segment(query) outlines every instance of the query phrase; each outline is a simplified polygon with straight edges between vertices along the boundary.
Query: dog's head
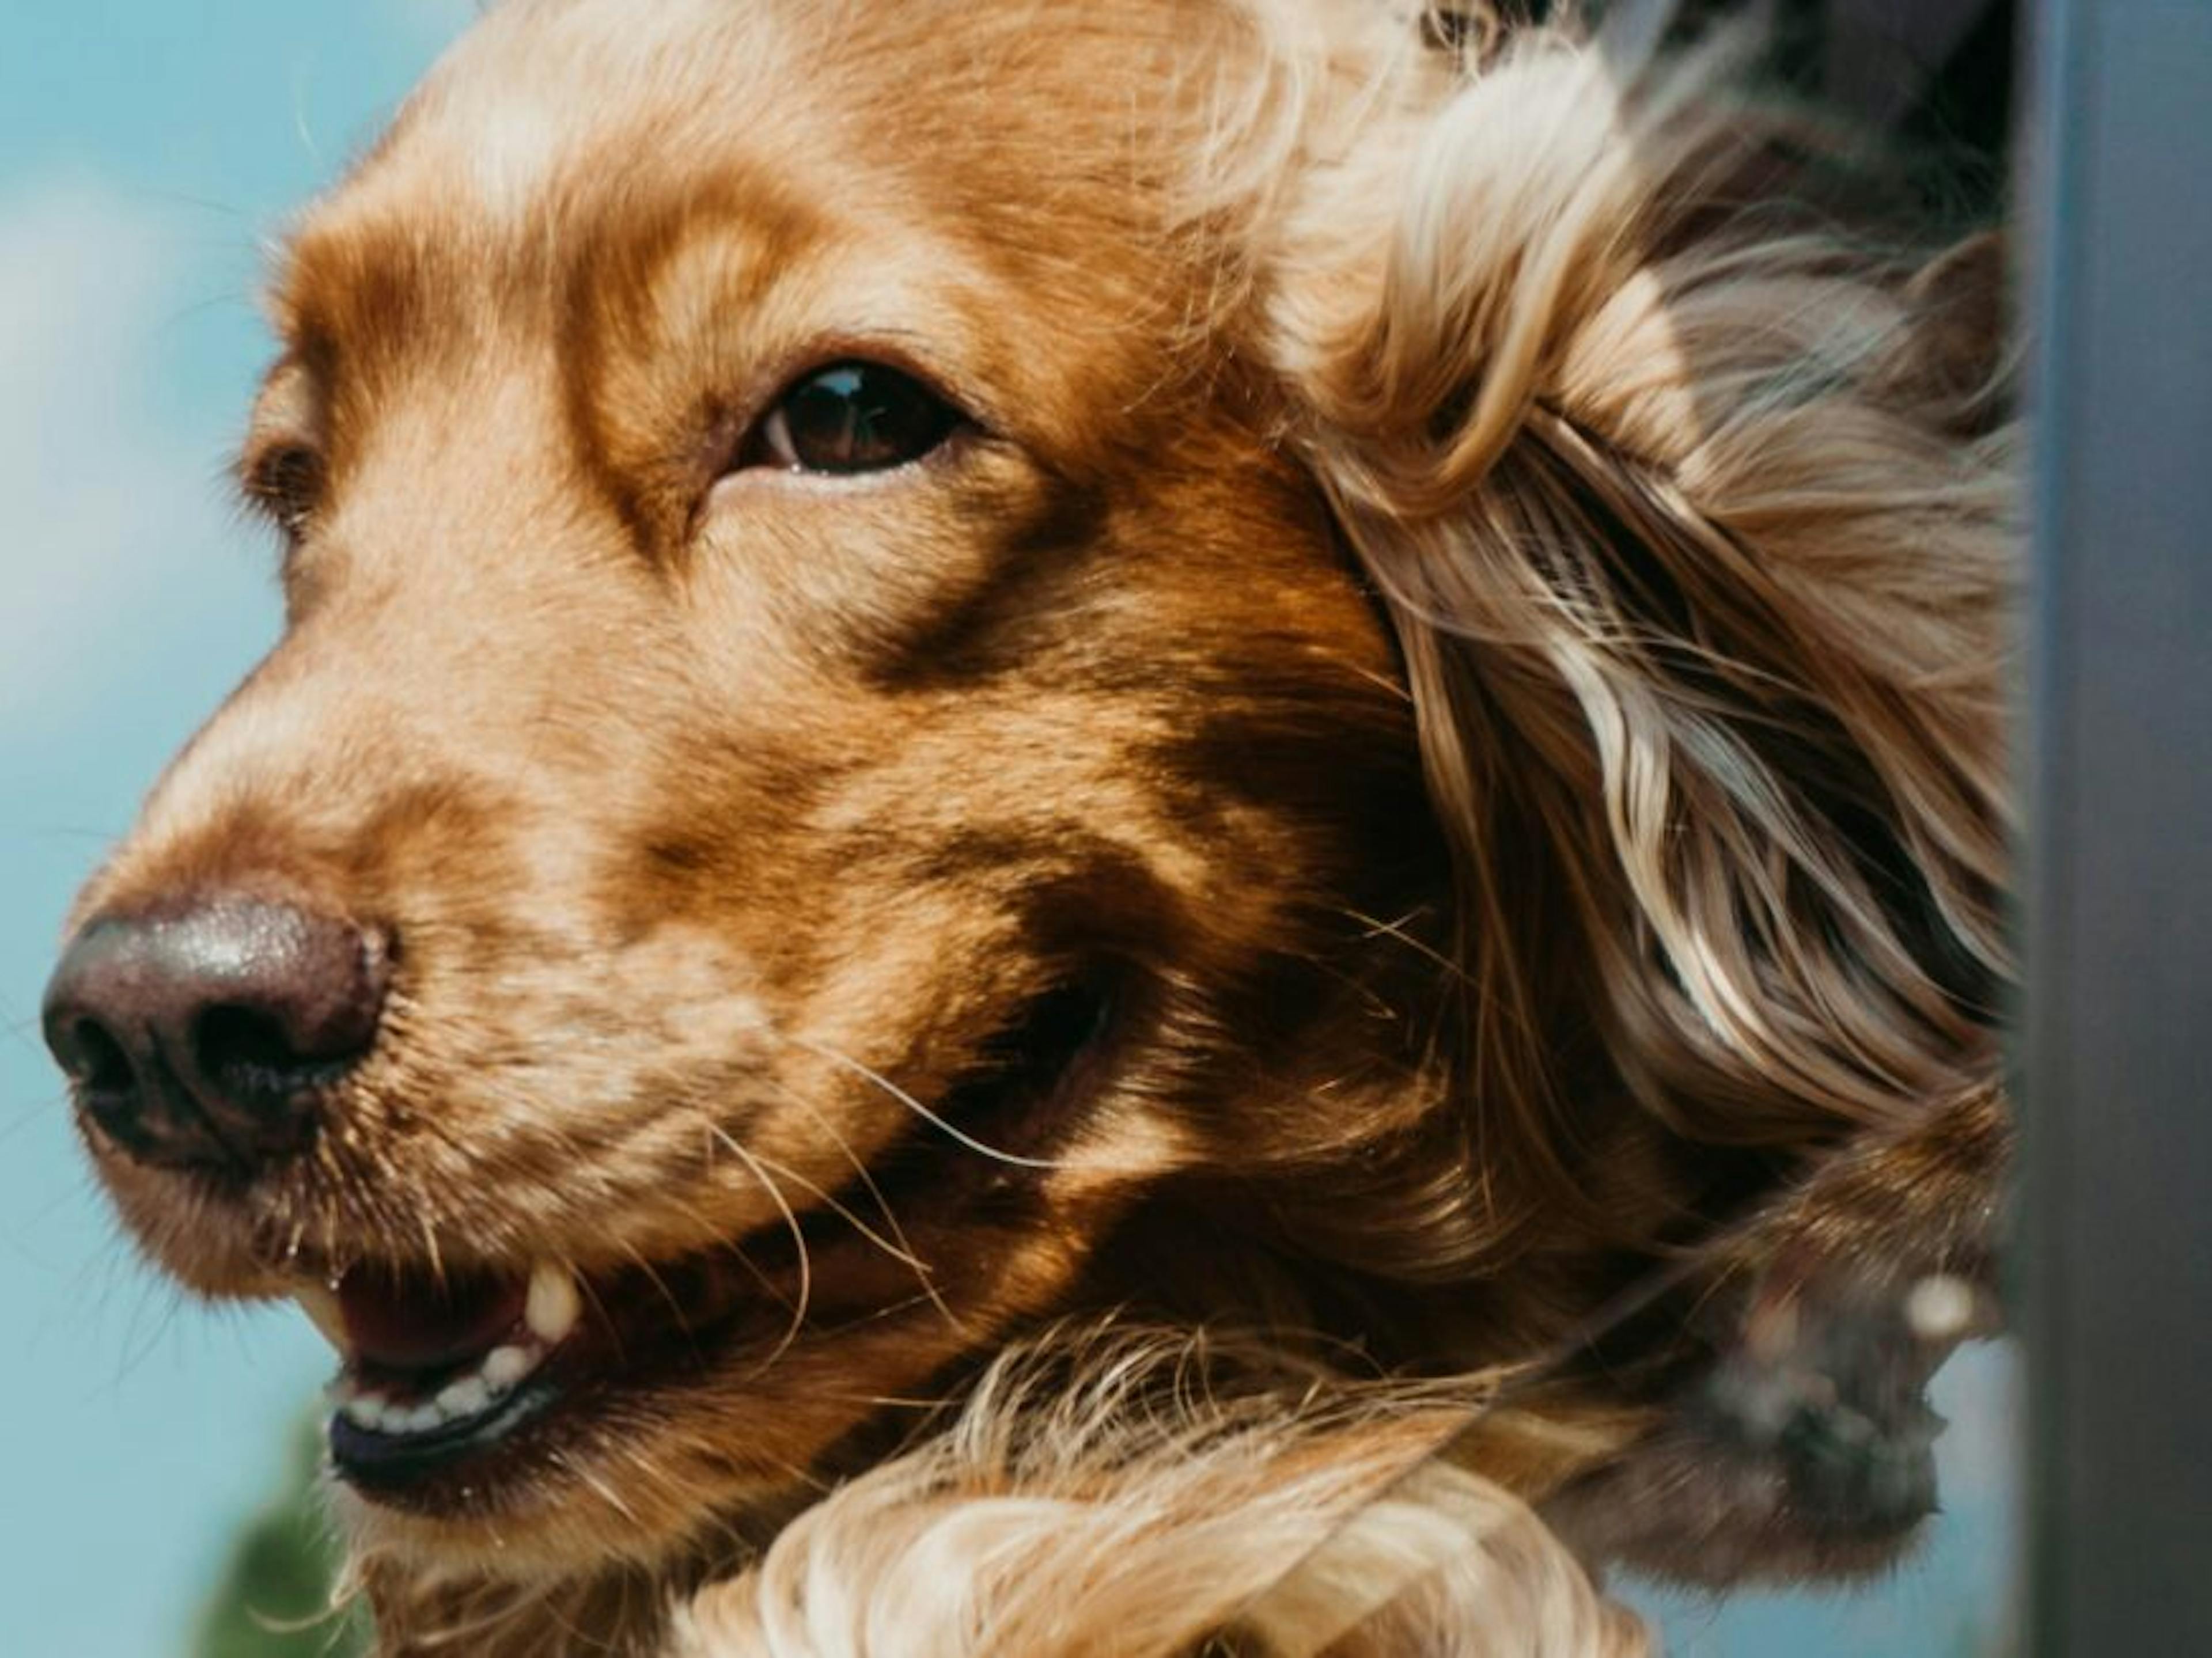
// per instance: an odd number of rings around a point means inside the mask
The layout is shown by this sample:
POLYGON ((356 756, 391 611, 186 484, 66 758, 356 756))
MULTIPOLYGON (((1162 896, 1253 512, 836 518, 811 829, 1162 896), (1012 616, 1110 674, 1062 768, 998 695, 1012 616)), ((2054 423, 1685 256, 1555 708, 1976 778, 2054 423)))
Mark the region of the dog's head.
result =
POLYGON ((156 1261, 209 1295, 301 1297, 349 1356, 331 1451, 376 1539, 452 1559, 653 1559, 787 1497, 1026 1323, 1119 1304, 1367 1336, 1387 1363, 1458 1363, 1528 1351, 1633 1260, 1812 1146, 1984 1078, 1996 852, 1993 630, 2003 501, 1967 452, 1972 410, 1913 354, 1915 290, 1820 239, 1728 220, 1717 203, 1772 160, 1771 135, 1663 95, 1636 102, 1597 52, 1543 41, 1492 72, 1384 7, 1146 4, 826 6, 511 0, 440 68, 349 181, 298 227, 275 288, 282 351, 254 415, 242 476, 284 531, 285 638, 179 759, 87 896, 46 1014, 101 1175, 156 1261))

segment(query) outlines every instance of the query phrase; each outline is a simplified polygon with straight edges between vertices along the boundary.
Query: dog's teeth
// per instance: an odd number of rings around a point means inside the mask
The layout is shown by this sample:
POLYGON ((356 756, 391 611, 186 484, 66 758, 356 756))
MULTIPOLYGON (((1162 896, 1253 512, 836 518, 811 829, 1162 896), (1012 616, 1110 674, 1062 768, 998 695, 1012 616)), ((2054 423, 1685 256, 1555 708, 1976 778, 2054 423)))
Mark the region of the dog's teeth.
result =
POLYGON ((349 1356, 350 1345, 337 1297, 323 1286, 312 1284, 295 1287, 294 1298, 313 1325, 343 1357, 349 1356))
POLYGON ((469 1376, 453 1382, 441 1390, 436 1397, 436 1406, 450 1419, 474 1415, 486 1409, 491 1401, 491 1389, 480 1376, 469 1376))
MULTIPOLYGON (((368 1431, 394 1437, 427 1434, 488 1412, 544 1363, 550 1349, 574 1330, 581 1317, 580 1290, 571 1273, 556 1265, 544 1264, 534 1271, 526 1292, 524 1319, 527 1333, 489 1351, 471 1369, 453 1378, 433 1398, 399 1401, 366 1389, 357 1375, 343 1374, 325 1390, 336 1411, 353 1425, 368 1431)), ((330 1304, 320 1310, 335 1313, 335 1297, 325 1297, 330 1304)))
POLYGON ((574 1279, 567 1270, 556 1263, 540 1263, 532 1272, 526 1301, 526 1321, 532 1333, 549 1347, 559 1343, 574 1329, 580 1313, 580 1303, 574 1279))
POLYGON ((501 1392, 512 1388, 535 1368, 538 1356, 522 1347, 503 1345, 493 1350, 483 1360, 478 1369, 478 1374, 491 1390, 501 1392))

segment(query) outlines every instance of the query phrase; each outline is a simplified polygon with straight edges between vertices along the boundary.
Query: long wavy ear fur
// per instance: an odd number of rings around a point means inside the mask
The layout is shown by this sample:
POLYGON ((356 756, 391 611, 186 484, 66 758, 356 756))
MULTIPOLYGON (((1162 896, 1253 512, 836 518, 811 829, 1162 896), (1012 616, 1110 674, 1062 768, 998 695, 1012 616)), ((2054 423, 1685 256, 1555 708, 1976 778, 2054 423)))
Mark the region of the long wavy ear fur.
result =
POLYGON ((1347 1399, 1213 1398, 1193 1379, 1212 1370, 1202 1340, 1135 1334, 1071 1354, 1084 1381, 1071 1389, 1064 1365, 1010 1351, 982 1379, 950 1431, 847 1485, 799 1517, 750 1567, 695 1599, 677 1619, 670 1658, 908 1658, 1236 1654, 1241 1658, 1644 1658, 1650 1645, 1638 1619, 1603 1598, 1565 1547, 1515 1497, 1483 1478, 1440 1462, 1407 1473, 1451 1418, 1445 1396, 1347 1399))
POLYGON ((1456 947, 1467 986, 1457 1093, 1484 1117, 1486 1155, 1519 1165, 1492 1187, 1541 1206, 1577 1201, 1576 1132, 1624 1093, 1690 1139, 1797 1151, 1985 1094, 1996 1069, 1992 1006, 2008 971, 1997 910, 2005 863, 2002 711, 2014 517, 2011 446, 1964 295, 1989 298, 1987 249, 1929 270, 1909 243, 1854 236, 1821 207, 1814 161, 1837 143, 1785 106, 1746 93, 1747 41, 1731 35, 1674 58, 1616 33, 1590 44, 1548 29, 1524 37, 1498 60, 1372 100, 1363 134, 1319 168, 1279 248, 1271 346, 1305 424, 1297 434, 1397 630, 1419 716, 1431 795, 1457 858, 1456 947))

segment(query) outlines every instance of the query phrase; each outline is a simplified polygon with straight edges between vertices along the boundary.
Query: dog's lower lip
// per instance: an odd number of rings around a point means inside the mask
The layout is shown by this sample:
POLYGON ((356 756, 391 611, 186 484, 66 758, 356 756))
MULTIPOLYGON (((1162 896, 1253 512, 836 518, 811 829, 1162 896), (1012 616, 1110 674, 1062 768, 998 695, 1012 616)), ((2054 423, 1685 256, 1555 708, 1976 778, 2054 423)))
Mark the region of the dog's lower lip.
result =
POLYGON ((333 1467, 348 1482, 367 1491, 393 1491, 449 1473, 476 1456, 490 1451, 526 1424, 540 1416, 559 1401, 561 1390, 556 1382, 543 1381, 519 1388, 478 1413, 423 1433, 387 1434, 356 1424, 341 1411, 331 1418, 326 1435, 333 1467))

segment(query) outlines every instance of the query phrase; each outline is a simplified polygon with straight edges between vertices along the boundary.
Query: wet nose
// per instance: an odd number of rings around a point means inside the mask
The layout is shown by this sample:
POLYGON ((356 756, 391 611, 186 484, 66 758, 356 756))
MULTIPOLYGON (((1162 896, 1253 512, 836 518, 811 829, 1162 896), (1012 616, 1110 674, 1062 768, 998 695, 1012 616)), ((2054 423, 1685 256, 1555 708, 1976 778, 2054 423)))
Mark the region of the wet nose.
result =
POLYGON ((119 1148, 143 1163, 249 1173, 310 1143, 331 1086, 368 1054, 374 1042, 389 981, 389 939, 356 924, 285 904, 222 896, 177 911, 94 919, 70 944, 46 991, 42 1019, 48 1048, 75 1084, 81 1106, 119 1148))

